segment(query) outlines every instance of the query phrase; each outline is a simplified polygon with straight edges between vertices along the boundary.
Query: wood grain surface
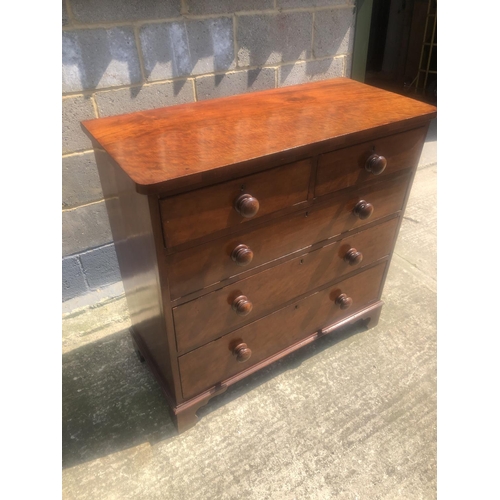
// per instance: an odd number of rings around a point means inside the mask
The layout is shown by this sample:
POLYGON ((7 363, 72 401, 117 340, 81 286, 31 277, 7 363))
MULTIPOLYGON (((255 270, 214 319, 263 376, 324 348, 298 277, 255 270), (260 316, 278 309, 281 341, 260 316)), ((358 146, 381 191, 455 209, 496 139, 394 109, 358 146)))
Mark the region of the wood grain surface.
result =
POLYGON ((396 212, 402 208, 410 176, 406 173, 393 178, 367 185, 360 189, 348 189, 338 193, 336 197, 326 202, 297 213, 292 216, 287 216, 252 230, 225 237, 179 252, 167 256, 171 298, 174 299, 246 271, 273 260, 308 247, 317 242, 322 241, 396 212), (252 261, 245 267, 238 266, 231 258, 232 251, 240 244, 247 245, 253 253, 252 261), (370 218, 362 220, 353 214, 353 209, 362 198, 373 204, 374 212, 370 218))
POLYGON ((305 160, 223 183, 163 199, 160 202, 163 226, 167 247, 175 246, 231 226, 235 226, 307 200, 309 181, 311 173, 311 160, 305 160), (244 217, 235 210, 235 201, 243 194, 248 194, 258 200, 259 206, 257 213, 252 217, 244 217))
POLYGON ((159 291, 165 286, 166 274, 163 269, 165 264, 157 259, 157 252, 161 246, 161 227, 155 219, 152 207, 157 206, 146 196, 138 194, 133 183, 123 171, 110 162, 109 155, 97 149, 95 155, 106 204, 110 225, 133 330, 144 346, 142 353, 157 369, 157 375, 160 379, 161 384, 174 400, 181 398, 178 374, 175 340, 169 333, 174 328, 168 328, 164 318, 170 316, 168 306, 166 312, 163 297, 159 291))
POLYGON ((228 386, 317 338, 361 319, 375 325, 382 305, 379 300, 408 195, 430 119, 436 116, 436 107, 344 78, 342 78, 82 122, 82 127, 92 139, 131 316, 133 339, 163 389, 181 432, 196 422, 196 410, 228 386))
POLYGON ((183 393, 186 398, 191 397, 213 385, 219 383, 254 364, 259 362, 307 336, 362 309, 379 298, 381 279, 386 266, 385 262, 327 288, 212 342, 179 358, 179 366, 183 393), (240 343, 245 343, 252 353, 249 359, 243 363, 238 361, 233 351, 240 343), (352 306, 344 310, 335 302, 341 294, 346 294, 352 301, 352 306))
POLYGON ((350 236, 309 253, 303 255, 187 303, 173 309, 178 351, 183 353, 202 345, 271 312, 288 302, 310 291, 364 266, 367 266, 388 255, 392 249, 396 229, 399 221, 397 217, 382 224, 350 236), (253 304, 251 311, 244 315, 237 314, 232 303, 242 295, 253 304), (362 259, 358 265, 350 265, 344 257, 352 248, 356 248, 362 255, 362 259), (198 328, 201 323, 204 328, 198 328))
POLYGON ((426 135, 427 127, 422 127, 398 134, 380 138, 349 147, 340 149, 330 153, 320 155, 318 162, 316 177, 315 196, 321 196, 354 185, 358 185, 368 181, 382 178, 400 170, 412 168, 417 165, 424 140, 426 135), (368 158, 374 154, 382 155, 387 161, 387 165, 381 174, 376 175, 366 170, 365 166, 368 158))
POLYGON ((392 130, 424 124, 436 115, 436 108, 418 101, 382 90, 345 78, 338 78, 317 82, 199 102, 86 121, 82 122, 83 130, 99 143, 136 184, 138 192, 159 192, 171 189, 211 183, 243 174, 238 167, 257 159, 261 169, 269 167, 263 165, 262 158, 275 162, 291 154, 305 154, 307 147, 323 143, 341 146, 346 137, 361 137, 363 133, 388 133, 392 130))

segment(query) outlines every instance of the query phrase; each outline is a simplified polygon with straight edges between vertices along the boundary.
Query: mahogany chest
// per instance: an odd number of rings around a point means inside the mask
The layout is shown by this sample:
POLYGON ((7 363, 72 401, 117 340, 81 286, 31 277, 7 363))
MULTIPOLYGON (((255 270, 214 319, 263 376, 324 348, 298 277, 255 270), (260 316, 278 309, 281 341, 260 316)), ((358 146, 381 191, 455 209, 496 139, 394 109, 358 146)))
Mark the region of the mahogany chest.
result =
POLYGON ((131 317, 133 341, 141 357, 146 360, 167 398, 180 433, 196 423, 196 411, 212 397, 257 370, 324 335, 363 320, 367 327, 376 326, 382 305, 380 297, 403 214, 430 120, 436 116, 435 107, 343 78, 82 122, 84 129, 92 140, 131 317))

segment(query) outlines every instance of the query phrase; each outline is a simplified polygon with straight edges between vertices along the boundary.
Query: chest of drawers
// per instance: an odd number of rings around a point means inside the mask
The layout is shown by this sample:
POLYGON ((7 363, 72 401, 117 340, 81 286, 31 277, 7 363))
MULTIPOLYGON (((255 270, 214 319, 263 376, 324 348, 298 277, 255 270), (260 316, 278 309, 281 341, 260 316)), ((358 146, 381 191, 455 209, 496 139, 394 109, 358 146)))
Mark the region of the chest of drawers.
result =
POLYGON ((382 305, 380 298, 403 213, 430 120, 437 115, 432 106, 343 78, 82 122, 84 130, 92 140, 132 322, 132 336, 137 350, 147 363, 164 392, 180 432, 195 424, 197 410, 232 384, 318 338, 361 321, 368 327, 376 326, 382 305))

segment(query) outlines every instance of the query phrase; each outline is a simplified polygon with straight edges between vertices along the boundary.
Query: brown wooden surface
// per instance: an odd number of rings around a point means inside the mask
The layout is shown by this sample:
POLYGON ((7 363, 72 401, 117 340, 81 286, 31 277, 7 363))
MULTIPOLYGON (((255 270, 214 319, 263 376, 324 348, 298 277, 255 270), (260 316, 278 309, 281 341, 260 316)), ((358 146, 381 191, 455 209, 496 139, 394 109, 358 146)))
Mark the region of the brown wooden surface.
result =
POLYGON ((160 201, 164 232, 167 246, 175 246, 231 226, 235 226, 307 200, 308 188, 311 170, 311 159, 279 167, 224 183, 197 190, 164 199, 160 201), (234 203, 241 194, 248 194, 258 199, 259 209, 255 216, 248 218, 241 215, 235 210, 234 203))
POLYGON ((384 171, 387 166, 387 161, 385 157, 376 153, 370 155, 365 164, 365 170, 375 175, 380 175, 384 171))
POLYGON ((313 333, 366 307, 379 298, 380 284, 386 263, 382 263, 355 276, 314 294, 191 352, 179 358, 179 366, 183 393, 186 398, 192 397, 211 386, 223 381, 249 366, 259 362, 313 333), (250 358, 244 363, 238 362, 233 351, 240 343, 245 343, 252 352, 250 358), (343 293, 347 294, 354 301, 349 309, 342 309, 336 302, 337 297, 343 293))
POLYGON ((344 261, 348 263, 351 266, 358 266, 363 261, 364 257, 363 253, 359 251, 356 248, 352 247, 345 253, 344 257, 344 261))
POLYGON ((244 175, 238 165, 252 166, 252 160, 277 162, 284 155, 305 153, 311 145, 341 146, 346 136, 361 138, 365 132, 388 133, 392 130, 423 124, 436 115, 436 108, 417 101, 345 78, 336 78, 312 83, 157 109, 110 117, 84 121, 83 129, 104 148, 136 184, 139 192, 156 192, 216 182, 239 175, 244 175))
POLYGON ((232 301, 231 306, 233 311, 240 316, 247 316, 253 310, 253 305, 251 301, 244 295, 239 295, 232 301))
POLYGON ((372 180, 379 179, 383 176, 390 174, 402 169, 408 169, 417 165, 423 143, 425 139, 426 127, 420 127, 416 129, 367 142, 346 148, 340 149, 330 153, 320 155, 316 177, 315 196, 321 196, 357 184, 372 180), (384 156, 388 164, 381 174, 375 175, 365 169, 366 160, 374 153, 384 156))
POLYGON ((382 224, 350 236, 309 253, 303 254, 296 258, 189 302, 173 309, 178 351, 182 353, 189 351, 270 313, 286 303, 345 274, 350 273, 362 266, 352 266, 344 260, 346 253, 354 246, 363 253, 362 265, 367 266, 388 255, 392 249, 398 217, 382 224), (252 310, 245 316, 238 315, 233 307, 234 301, 242 295, 252 302, 252 310))
POLYGON ((336 298, 335 303, 340 306, 340 309, 344 310, 350 308, 353 304, 353 298, 344 293, 342 293, 336 298))
POLYGON ((360 189, 350 189, 338 193, 336 197, 328 202, 280 219, 252 230, 220 239, 180 252, 167 256, 169 271, 171 298, 173 299, 215 283, 316 243, 396 212, 401 209, 410 175, 406 174, 367 185, 360 189), (246 244, 253 251, 253 260, 245 267, 238 266, 231 258, 232 251, 239 244, 246 244), (360 199, 365 199, 374 205, 374 212, 371 218, 362 220, 351 212, 360 199))
POLYGON ((255 268, 246 269, 242 266, 241 273, 230 277, 221 282, 217 282, 202 289, 197 290, 172 300, 171 303, 173 307, 177 307, 181 305, 189 302, 209 293, 219 290, 224 286, 228 286, 237 282, 281 264, 293 259, 301 255, 321 248, 327 244, 333 243, 349 235, 353 235, 360 231, 371 228, 390 220, 396 216, 400 217, 400 211, 378 219, 367 220, 365 224, 346 233, 337 235, 325 241, 318 242, 304 249, 282 256, 278 259, 272 260, 255 268))
MULTIPOLYGON (((249 194, 241 194, 234 203, 234 210, 241 215, 246 218, 253 218, 257 213, 260 207, 259 202, 255 197, 249 194)), ((244 187, 243 185, 240 191, 243 191, 244 187)))
POLYGON ((328 332, 360 319, 377 320, 381 304, 379 300, 398 229, 429 121, 435 114, 434 107, 342 78, 292 87, 90 121, 83 125, 100 139, 93 142, 132 320, 134 338, 165 393, 181 431, 196 423, 196 409, 233 383, 328 332), (376 154, 371 165, 379 175, 366 171, 366 159, 376 154), (352 212, 362 199, 366 208, 352 212))
POLYGON ((353 207, 353 214, 357 216, 361 220, 365 220, 370 218, 373 216, 374 208, 373 204, 365 200, 361 200, 353 207))
POLYGON ((133 329, 143 346, 142 354, 158 367, 158 375, 169 392, 172 398, 178 401, 181 396, 178 383, 176 351, 173 335, 167 336, 164 312, 164 298, 160 292, 165 273, 161 272, 157 256, 157 248, 161 247, 161 227, 152 223, 148 197, 138 194, 132 181, 118 168, 111 163, 107 154, 96 148, 95 153, 98 170, 104 195, 117 256, 133 329))

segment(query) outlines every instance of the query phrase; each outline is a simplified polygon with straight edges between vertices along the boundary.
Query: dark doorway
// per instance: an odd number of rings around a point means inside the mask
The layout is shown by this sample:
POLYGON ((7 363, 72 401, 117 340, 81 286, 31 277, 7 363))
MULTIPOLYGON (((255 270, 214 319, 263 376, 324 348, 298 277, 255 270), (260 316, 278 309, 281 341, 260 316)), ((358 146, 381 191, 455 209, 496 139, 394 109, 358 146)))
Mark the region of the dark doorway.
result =
POLYGON ((437 0, 373 0, 366 64, 365 83, 391 91, 436 104, 437 96, 437 0))

